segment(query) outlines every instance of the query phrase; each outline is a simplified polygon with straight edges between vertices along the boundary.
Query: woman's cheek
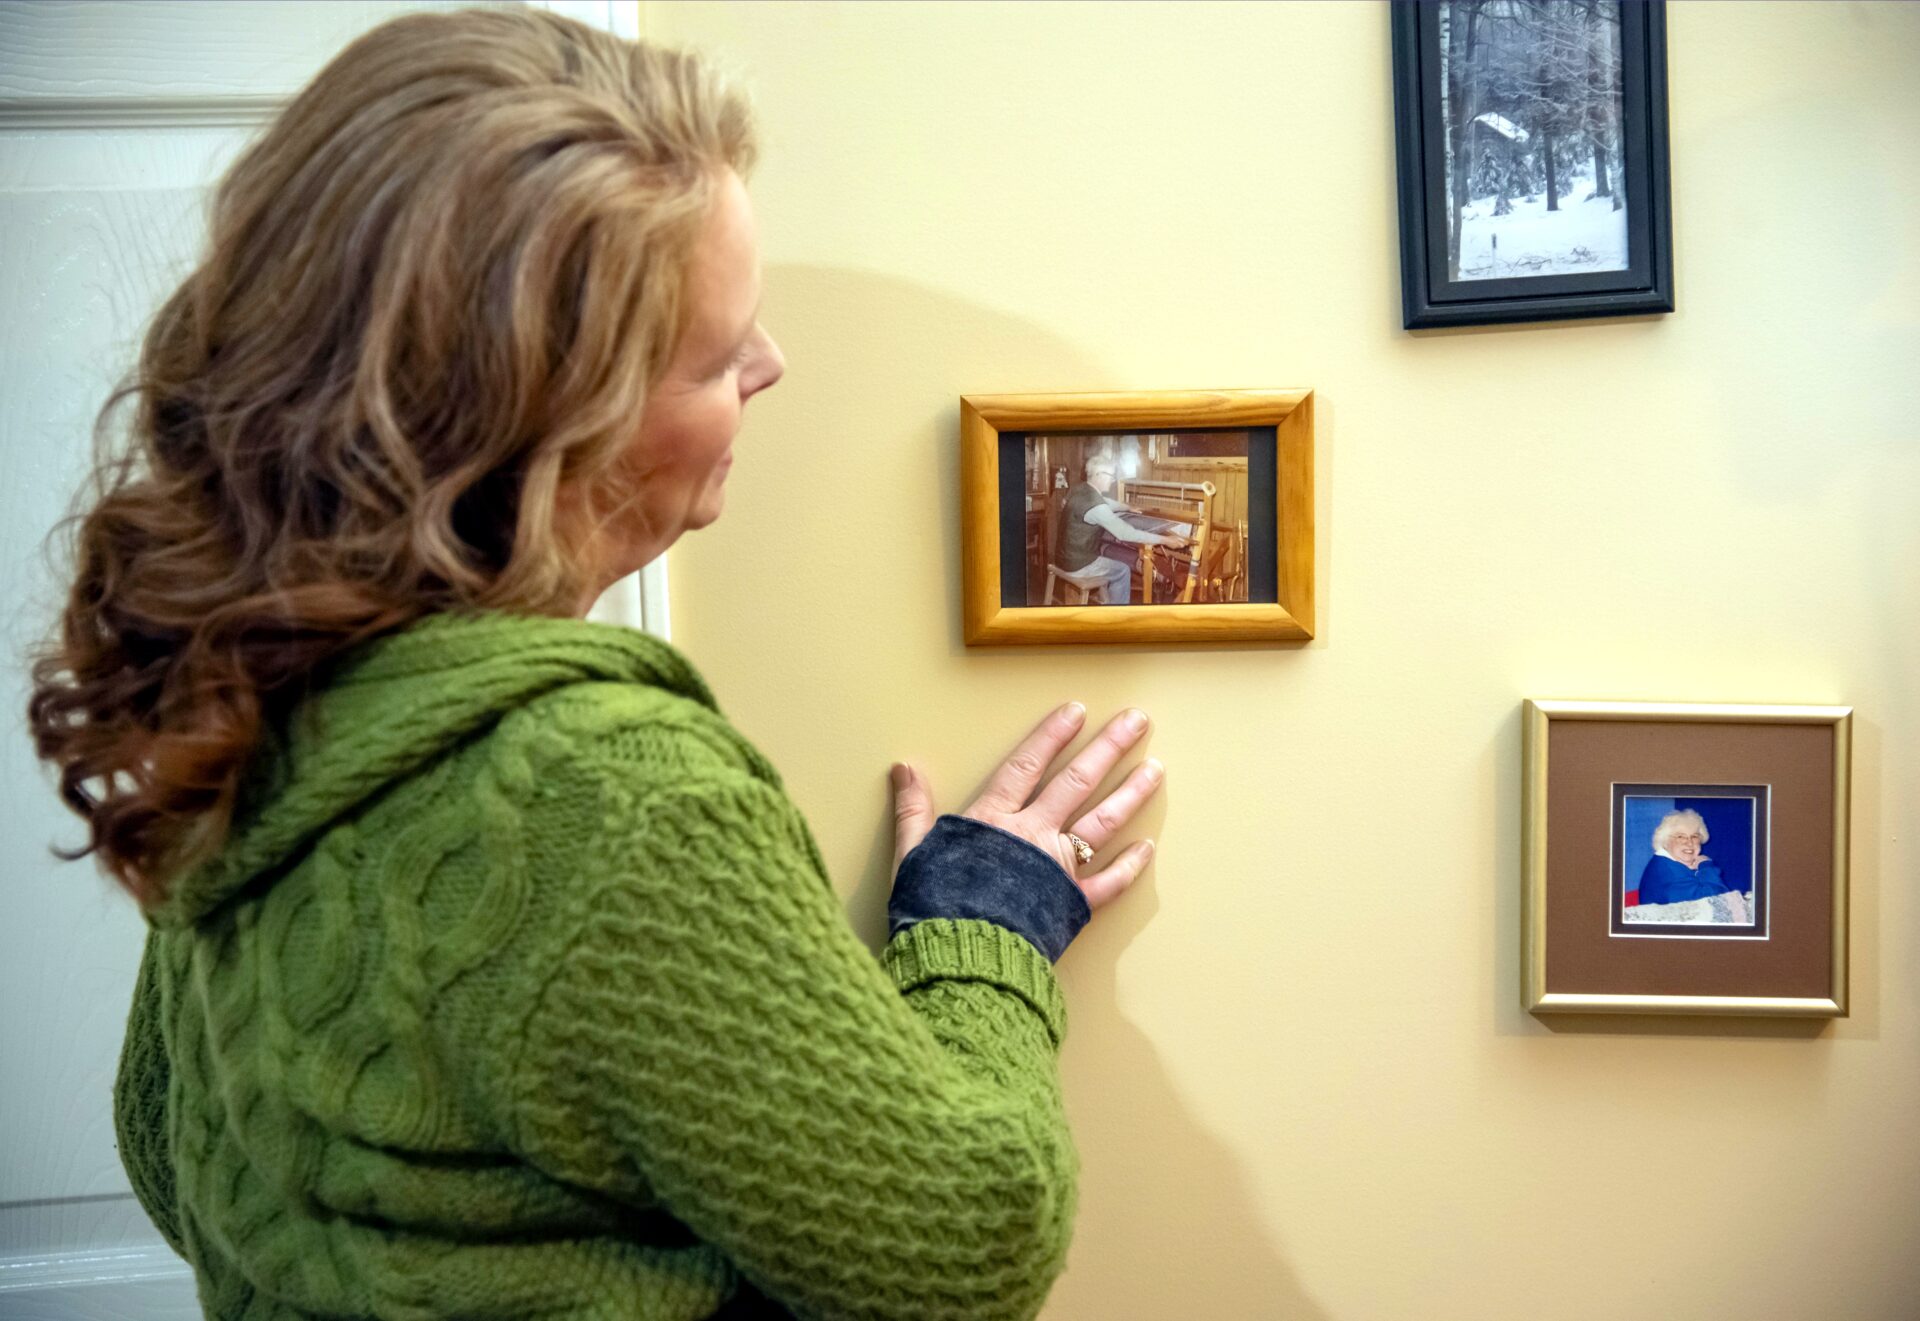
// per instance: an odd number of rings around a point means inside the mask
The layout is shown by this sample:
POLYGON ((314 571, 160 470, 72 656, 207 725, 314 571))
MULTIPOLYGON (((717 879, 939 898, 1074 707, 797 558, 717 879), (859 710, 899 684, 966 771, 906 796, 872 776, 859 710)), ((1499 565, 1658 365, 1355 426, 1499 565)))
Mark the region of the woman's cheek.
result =
POLYGON ((718 463, 728 454, 739 427, 741 416, 740 403, 737 390, 730 383, 727 391, 714 400, 704 422, 703 431, 709 462, 718 463))

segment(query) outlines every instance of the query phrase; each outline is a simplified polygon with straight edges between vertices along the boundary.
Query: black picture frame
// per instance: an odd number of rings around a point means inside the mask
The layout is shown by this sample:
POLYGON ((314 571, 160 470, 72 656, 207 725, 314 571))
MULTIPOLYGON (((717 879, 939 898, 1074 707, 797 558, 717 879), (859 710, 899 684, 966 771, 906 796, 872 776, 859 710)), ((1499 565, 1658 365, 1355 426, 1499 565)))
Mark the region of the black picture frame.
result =
MULTIPOLYGON (((1404 325, 1407 329, 1662 313, 1674 311, 1664 0, 1620 0, 1621 115, 1618 172, 1626 188, 1627 266, 1620 270, 1461 280, 1449 278, 1446 179, 1447 143, 1441 111, 1440 0, 1392 0, 1391 14, 1404 325)), ((1483 4, 1525 7, 1540 0, 1480 0, 1483 4)))

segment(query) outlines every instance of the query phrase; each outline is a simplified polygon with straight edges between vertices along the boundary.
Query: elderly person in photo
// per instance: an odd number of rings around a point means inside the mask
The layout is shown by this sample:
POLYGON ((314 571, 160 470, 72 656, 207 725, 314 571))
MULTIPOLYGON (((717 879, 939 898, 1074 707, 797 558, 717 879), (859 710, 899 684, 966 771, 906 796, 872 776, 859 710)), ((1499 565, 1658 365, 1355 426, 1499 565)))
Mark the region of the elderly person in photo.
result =
POLYGON ((1126 604, 1130 599, 1131 566, 1121 561, 1100 558, 1102 532, 1124 543, 1175 547, 1187 544, 1187 538, 1140 531, 1119 517, 1129 507, 1108 497, 1116 477, 1116 464, 1112 455, 1103 452, 1094 454, 1086 463, 1086 478, 1069 492, 1059 551, 1059 567, 1077 574, 1097 567, 1102 574, 1091 586, 1089 600, 1098 605, 1126 604))
POLYGON ((1701 851, 1711 835, 1701 815, 1691 808, 1665 814, 1653 833, 1654 856, 1648 862, 1639 881, 1639 898, 1642 905, 1675 903, 1712 897, 1731 890, 1717 865, 1701 851))

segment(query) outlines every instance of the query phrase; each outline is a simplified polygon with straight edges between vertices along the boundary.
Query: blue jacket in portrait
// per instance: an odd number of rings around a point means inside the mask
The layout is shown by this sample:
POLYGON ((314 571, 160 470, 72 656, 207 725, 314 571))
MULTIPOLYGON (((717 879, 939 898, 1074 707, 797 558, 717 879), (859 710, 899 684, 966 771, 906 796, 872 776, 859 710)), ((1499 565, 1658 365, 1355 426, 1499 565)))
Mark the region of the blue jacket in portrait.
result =
POLYGON ((1682 862, 1656 854, 1648 862, 1640 877, 1638 898, 1641 904, 1667 904, 1711 897, 1729 889, 1717 865, 1710 859, 1703 859, 1696 870, 1689 870, 1682 862))

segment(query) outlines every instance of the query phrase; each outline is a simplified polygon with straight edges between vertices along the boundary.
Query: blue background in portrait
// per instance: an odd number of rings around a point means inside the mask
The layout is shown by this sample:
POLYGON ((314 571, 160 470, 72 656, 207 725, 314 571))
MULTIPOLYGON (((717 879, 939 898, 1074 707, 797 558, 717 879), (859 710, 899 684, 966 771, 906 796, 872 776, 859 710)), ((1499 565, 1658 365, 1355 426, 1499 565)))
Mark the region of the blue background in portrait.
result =
POLYGON ((1753 890, 1753 838, 1755 801, 1750 798, 1714 798, 1626 796, 1622 809, 1624 840, 1624 890, 1635 890, 1649 859, 1653 858, 1652 834, 1662 817, 1671 811, 1691 809, 1701 814, 1710 837, 1702 851, 1717 865, 1731 889, 1749 891, 1753 890))

